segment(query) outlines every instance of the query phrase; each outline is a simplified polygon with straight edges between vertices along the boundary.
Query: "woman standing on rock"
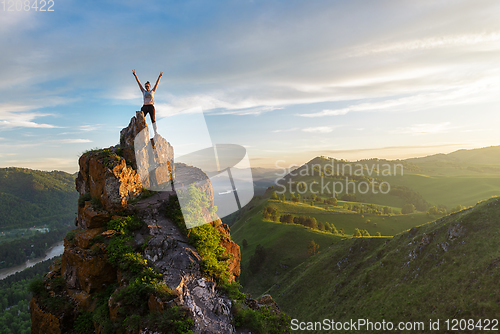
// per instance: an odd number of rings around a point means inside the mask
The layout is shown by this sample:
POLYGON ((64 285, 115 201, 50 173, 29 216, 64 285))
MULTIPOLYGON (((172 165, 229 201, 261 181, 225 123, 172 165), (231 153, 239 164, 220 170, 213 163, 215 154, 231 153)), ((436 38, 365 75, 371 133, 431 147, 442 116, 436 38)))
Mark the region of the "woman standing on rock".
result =
POLYGON ((150 89, 150 84, 148 80, 145 84, 145 88, 143 88, 136 74, 134 68, 133 74, 143 94, 144 101, 143 105, 141 109, 145 117, 149 112, 152 123, 155 135, 157 135, 157 131, 155 117, 154 98, 154 94, 156 90, 163 72, 160 72, 159 76, 153 89, 150 89))

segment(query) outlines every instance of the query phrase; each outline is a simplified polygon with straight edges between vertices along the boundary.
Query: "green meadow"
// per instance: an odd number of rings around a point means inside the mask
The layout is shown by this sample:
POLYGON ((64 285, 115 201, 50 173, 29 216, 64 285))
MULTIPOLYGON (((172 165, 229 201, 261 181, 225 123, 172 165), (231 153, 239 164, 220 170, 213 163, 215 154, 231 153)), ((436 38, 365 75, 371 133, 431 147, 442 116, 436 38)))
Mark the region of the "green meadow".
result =
POLYGON ((422 195, 428 202, 434 205, 445 205, 450 208, 459 204, 465 206, 470 206, 474 205, 481 200, 500 195, 500 177, 492 175, 460 175, 454 176, 440 175, 434 176, 418 174, 409 174, 402 176, 394 176, 390 178, 385 178, 393 185, 400 185, 408 187, 422 195))
POLYGON ((416 226, 422 225, 435 219, 435 216, 431 216, 426 213, 418 213, 402 215, 384 215, 362 214, 343 209, 343 203, 354 204, 370 204, 368 203, 363 203, 339 201, 338 206, 326 205, 322 203, 312 206, 307 203, 295 203, 288 201, 269 200, 267 205, 277 209, 281 213, 289 213, 295 216, 303 215, 315 218, 317 222, 327 222, 335 225, 338 230, 343 229, 345 234, 352 235, 355 228, 366 229, 372 236, 379 232, 384 236, 391 236, 409 229, 416 226), (328 206, 328 210, 324 209, 328 206))
POLYGON ((233 226, 236 232, 232 233, 233 240, 240 245, 242 257, 241 263, 242 269, 242 274, 240 281, 244 287, 244 291, 249 292, 254 296, 258 296, 263 293, 279 280, 281 268, 293 268, 308 259, 307 245, 310 240, 313 240, 320 245, 320 249, 324 249, 334 243, 346 238, 341 236, 319 231, 312 230, 303 226, 292 224, 285 224, 263 220, 260 213, 252 217, 241 226, 233 226), (261 269, 255 276, 248 270, 248 266, 250 258, 254 253, 258 244, 269 250, 269 251, 261 269), (248 243, 247 247, 243 247, 243 239, 248 243))

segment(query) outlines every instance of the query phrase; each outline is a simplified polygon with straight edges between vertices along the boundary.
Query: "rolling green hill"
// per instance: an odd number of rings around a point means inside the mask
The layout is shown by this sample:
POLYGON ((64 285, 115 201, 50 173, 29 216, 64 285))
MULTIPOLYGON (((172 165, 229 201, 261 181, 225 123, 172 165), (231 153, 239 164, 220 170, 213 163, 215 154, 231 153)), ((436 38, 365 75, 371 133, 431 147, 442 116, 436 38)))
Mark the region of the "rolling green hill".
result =
POLYGON ((72 220, 76 211, 78 195, 75 189, 74 180, 74 176, 67 173, 58 171, 46 172, 20 168, 0 168, 0 229, 4 230, 13 228, 28 227, 53 223, 62 219, 67 222, 72 220))
POLYGON ((318 204, 314 206, 304 203, 294 203, 287 201, 269 200, 266 205, 275 208, 282 214, 290 213, 295 216, 302 215, 313 217, 319 222, 327 222, 335 225, 338 230, 343 229, 347 235, 352 235, 355 228, 366 229, 372 236, 379 232, 384 236, 391 236, 416 226, 432 221, 433 217, 423 213, 418 213, 403 215, 385 215, 359 214, 342 208, 343 203, 358 204, 360 203, 340 201, 338 207, 328 206, 328 210, 325 210, 326 205, 318 204))
POLYGON ((312 239, 323 249, 328 248, 333 244, 352 237, 355 229, 366 230, 372 235, 379 231, 384 237, 377 238, 385 240, 389 237, 406 230, 427 223, 433 219, 428 215, 421 213, 402 215, 365 215, 346 210, 339 206, 335 207, 329 206, 327 211, 324 205, 314 206, 303 203, 295 203, 288 201, 271 200, 266 198, 255 198, 249 205, 238 221, 231 228, 232 238, 240 245, 242 253, 242 273, 241 280, 246 292, 259 295, 278 282, 287 268, 294 268, 308 259, 307 245, 312 239), (344 234, 340 233, 335 234, 294 224, 287 224, 264 219, 262 213, 265 207, 270 207, 276 209, 280 215, 289 214, 296 216, 303 216, 314 217, 318 223, 332 223, 338 231, 344 230, 344 234), (266 257, 262 262, 262 268, 255 272, 249 270, 250 259, 255 252, 258 244, 267 250, 266 257))
POLYGON ((494 175, 498 176, 500 173, 500 146, 493 146, 476 149, 467 150, 463 149, 447 154, 439 154, 418 158, 412 158, 404 161, 416 165, 421 171, 419 172, 428 175, 458 176, 459 175, 494 175))
POLYGON ((467 150, 463 149, 452 152, 448 154, 439 154, 418 158, 407 159, 406 161, 419 165, 427 163, 440 163, 449 162, 465 165, 500 165, 500 146, 492 146, 488 147, 467 150))
POLYGON ((495 164, 499 159, 490 155, 496 152, 500 155, 500 146, 468 151, 464 150, 444 155, 448 160, 440 159, 441 155, 415 159, 389 161, 377 159, 364 160, 353 162, 322 157, 315 158, 283 177, 274 187, 274 191, 298 192, 297 184, 302 183, 306 186, 301 198, 309 196, 315 191, 319 192, 318 196, 331 197, 334 188, 338 194, 339 199, 347 192, 345 187, 349 187, 349 193, 355 195, 357 201, 401 208, 406 203, 414 204, 419 211, 425 211, 431 206, 445 206, 449 210, 457 205, 470 206, 484 199, 500 195, 500 164, 495 164), (386 193, 378 187, 385 182, 386 193), (490 161, 490 165, 479 164, 490 161), (478 163, 474 165, 475 157, 478 163))
POLYGON ((0 268, 8 268, 22 263, 31 258, 44 256, 45 252, 55 243, 62 240, 65 234, 72 228, 77 208, 78 195, 74 183, 75 176, 64 172, 46 172, 12 167, 12 168, 0 168, 0 268), (45 228, 37 230, 28 228, 35 226, 45 228))
MULTIPOLYGON (((327 318, 345 322, 351 319, 368 319, 373 322, 385 320, 395 322, 422 322, 429 327, 429 319, 440 320, 441 331, 446 328, 445 320, 450 319, 449 326, 453 325, 452 319, 473 319, 475 327, 480 319, 495 319, 500 313, 500 302, 497 284, 500 276, 500 198, 492 198, 473 207, 441 218, 433 222, 412 228, 393 237, 376 237, 354 238, 316 231, 296 225, 291 225, 263 220, 260 211, 271 202, 262 201, 246 212, 232 228, 233 239, 242 247, 242 274, 241 281, 245 290, 255 296, 269 292, 284 311, 298 321, 322 321, 327 318), (259 244, 264 247, 266 255, 258 271, 254 273, 248 269, 249 262, 259 244), (307 243, 312 239, 320 246, 318 255, 307 255, 307 243), (243 248, 243 240, 247 241, 247 246, 243 248)), ((484 332, 478 326, 471 332, 484 332)))
MULTIPOLYGON (((364 318, 373 321, 423 321, 426 325, 429 320, 464 319, 496 319, 500 311, 497 282, 500 277, 500 217, 500 198, 495 198, 479 204, 475 207, 440 219, 433 223, 414 228, 389 240, 377 238, 357 238, 335 243, 288 272, 286 276, 269 289, 283 309, 294 318, 320 322, 324 318, 343 320, 364 318)), ((482 332, 478 327, 475 332, 482 332)))
POLYGON ((471 206, 481 200, 500 195, 500 177, 492 175, 467 175, 445 176, 434 176, 419 174, 408 174, 403 176, 395 176, 390 178, 391 185, 400 185, 405 186, 420 194, 424 198, 433 205, 444 205, 450 208, 457 205, 471 206))

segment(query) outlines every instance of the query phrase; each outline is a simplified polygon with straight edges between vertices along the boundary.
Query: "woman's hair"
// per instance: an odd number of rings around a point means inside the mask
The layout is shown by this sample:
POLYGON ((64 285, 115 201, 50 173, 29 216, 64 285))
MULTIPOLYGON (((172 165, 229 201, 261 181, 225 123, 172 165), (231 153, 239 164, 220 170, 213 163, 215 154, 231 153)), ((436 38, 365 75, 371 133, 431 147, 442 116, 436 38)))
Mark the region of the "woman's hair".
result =
POLYGON ((147 85, 147 84, 151 85, 149 81, 148 81, 144 84, 147 85))

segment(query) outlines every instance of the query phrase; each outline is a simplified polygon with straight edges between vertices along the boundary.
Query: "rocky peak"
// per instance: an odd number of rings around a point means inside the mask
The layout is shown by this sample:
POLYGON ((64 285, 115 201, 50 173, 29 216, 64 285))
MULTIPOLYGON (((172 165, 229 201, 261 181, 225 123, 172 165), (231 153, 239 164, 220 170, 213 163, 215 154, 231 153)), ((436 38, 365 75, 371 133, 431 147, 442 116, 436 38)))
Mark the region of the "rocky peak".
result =
MULTIPOLYGON (((32 320, 32 333, 76 333, 74 324, 83 323, 82 315, 93 313, 92 320, 86 320, 87 325, 91 324, 95 333, 102 333, 112 328, 115 333, 153 333, 146 320, 130 324, 138 318, 124 316, 125 309, 121 300, 130 294, 135 276, 119 263, 113 263, 112 258, 117 256, 116 252, 125 249, 132 250, 126 256, 141 264, 138 268, 147 272, 157 272, 151 277, 161 277, 155 286, 164 285, 168 298, 161 294, 150 293, 147 302, 147 308, 140 311, 141 316, 154 313, 163 314, 174 306, 186 313, 193 322, 193 330, 197 333, 235 333, 231 313, 232 301, 217 289, 215 281, 203 275, 201 269, 202 258, 177 225, 164 215, 165 205, 176 192, 170 187, 174 170, 178 169, 179 185, 183 185, 182 178, 199 180, 202 190, 209 198, 210 205, 213 206, 213 192, 207 176, 199 169, 184 165, 174 166, 172 146, 158 134, 150 141, 147 125, 142 112, 138 113, 120 133, 120 145, 84 153, 79 160, 80 171, 76 180, 76 188, 80 194, 78 212, 75 221, 77 228, 65 237, 65 249, 60 263, 55 265, 44 279, 44 284, 49 296, 55 296, 64 302, 61 307, 55 308, 42 295, 34 297, 31 302, 32 320), (134 230, 128 231, 110 228, 109 223, 126 227, 125 222, 132 216, 142 223, 134 230), (120 240, 124 242, 119 248, 110 244, 120 240), (152 193, 144 188, 162 190, 157 193, 152 193), (104 304, 100 300, 108 295, 104 304)), ((240 248, 230 239, 229 228, 216 217, 211 225, 222 235, 220 243, 226 250, 224 254, 228 259, 230 281, 240 274, 240 248)))
POLYGON ((123 151, 123 157, 131 162, 132 166, 136 167, 136 159, 135 154, 134 143, 135 139, 139 133, 145 129, 149 129, 148 128, 144 115, 141 111, 137 111, 136 116, 131 118, 128 126, 124 128, 120 131, 120 146, 123 151))

